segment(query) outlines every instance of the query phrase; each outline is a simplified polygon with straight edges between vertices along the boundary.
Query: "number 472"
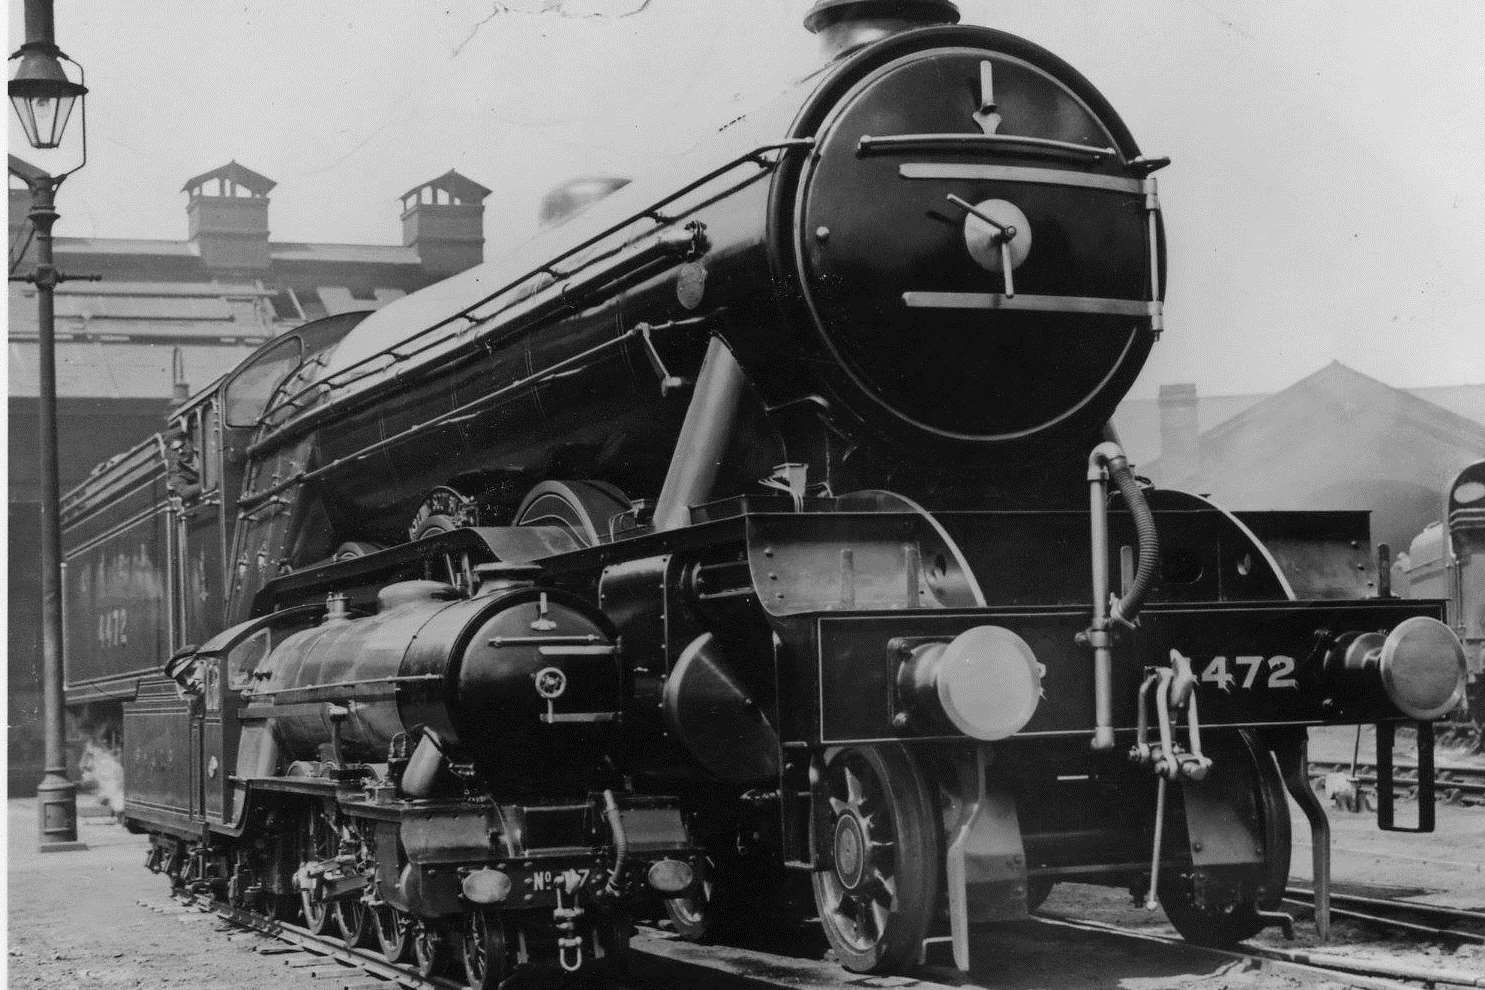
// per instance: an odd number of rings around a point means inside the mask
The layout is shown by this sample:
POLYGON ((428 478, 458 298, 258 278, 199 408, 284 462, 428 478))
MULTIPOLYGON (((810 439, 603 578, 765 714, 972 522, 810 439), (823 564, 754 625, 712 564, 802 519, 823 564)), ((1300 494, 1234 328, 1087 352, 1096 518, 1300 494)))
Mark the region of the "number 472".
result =
POLYGON ((1258 655, 1228 657, 1219 655, 1214 657, 1201 673, 1199 680, 1215 684, 1222 690, 1227 691, 1238 681, 1239 677, 1230 671, 1229 665, 1241 669, 1241 689, 1252 689, 1261 670, 1267 667, 1269 672, 1265 686, 1270 690, 1287 689, 1298 689, 1297 681, 1293 675, 1296 667, 1295 659, 1287 656, 1278 655, 1266 658, 1258 655))

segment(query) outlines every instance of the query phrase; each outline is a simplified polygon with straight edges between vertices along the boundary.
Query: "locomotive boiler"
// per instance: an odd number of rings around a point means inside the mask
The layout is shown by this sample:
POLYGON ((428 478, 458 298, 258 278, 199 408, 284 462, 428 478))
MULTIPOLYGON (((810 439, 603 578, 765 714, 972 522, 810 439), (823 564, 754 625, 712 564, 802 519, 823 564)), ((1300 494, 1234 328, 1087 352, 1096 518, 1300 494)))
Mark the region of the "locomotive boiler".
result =
POLYGON ((1290 862, 1289 792, 1309 817, 1323 925, 1329 833, 1305 775, 1308 726, 1365 722, 1424 725, 1458 704, 1464 657, 1436 602, 1369 598, 1365 531, 1283 515, 1237 514, 1138 479, 1106 422, 1163 330, 1165 243, 1155 173, 1168 162, 1142 153, 1110 104, 1074 68, 1027 40, 959 21, 948 0, 819 0, 805 22, 825 43, 826 64, 666 167, 635 178, 507 255, 368 314, 343 314, 287 332, 172 414, 169 429, 69 496, 71 605, 148 611, 168 676, 141 679, 123 715, 130 822, 154 834, 152 864, 186 885, 379 943, 391 959, 413 945, 425 970, 457 948, 472 986, 492 986, 520 965, 620 965, 627 919, 653 908, 689 938, 724 937, 730 920, 787 911, 774 897, 791 876, 808 879, 818 920, 842 966, 861 973, 913 968, 941 943, 967 968, 976 926, 1022 917, 1061 879, 1131 887, 1195 941, 1230 944, 1276 922, 1290 862), (123 590, 111 559, 138 541, 162 580, 123 590), (133 519, 157 537, 109 525, 126 498, 147 500, 133 519))

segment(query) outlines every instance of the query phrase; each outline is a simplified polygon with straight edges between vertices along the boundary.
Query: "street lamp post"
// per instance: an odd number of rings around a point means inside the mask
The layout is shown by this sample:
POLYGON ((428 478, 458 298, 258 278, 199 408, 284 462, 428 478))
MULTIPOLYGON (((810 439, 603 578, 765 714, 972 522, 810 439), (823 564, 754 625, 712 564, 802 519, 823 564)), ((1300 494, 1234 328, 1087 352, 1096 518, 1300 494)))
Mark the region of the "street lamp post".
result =
MULTIPOLYGON (((27 182, 33 200, 29 218, 35 230, 36 268, 22 279, 36 285, 38 303, 39 391, 38 399, 42 585, 41 590, 45 767, 37 792, 41 852, 83 848, 77 837, 76 787, 68 780, 65 738, 62 649, 60 504, 56 409, 54 287, 67 278, 54 267, 51 230, 56 220, 55 191, 62 181, 86 162, 86 120, 83 112, 82 162, 57 176, 10 158, 10 171, 27 182)), ((11 58, 21 61, 7 88, 29 143, 36 148, 58 148, 74 103, 87 93, 85 86, 68 78, 60 62, 68 60, 54 42, 52 0, 25 0, 26 41, 11 58)))

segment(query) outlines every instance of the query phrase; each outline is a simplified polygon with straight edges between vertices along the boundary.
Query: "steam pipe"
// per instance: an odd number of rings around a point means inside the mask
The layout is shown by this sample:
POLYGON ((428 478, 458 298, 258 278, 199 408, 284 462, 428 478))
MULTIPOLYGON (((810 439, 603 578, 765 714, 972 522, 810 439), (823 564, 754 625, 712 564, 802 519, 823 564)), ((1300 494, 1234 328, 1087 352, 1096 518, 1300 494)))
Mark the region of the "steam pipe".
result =
POLYGON ((1110 751, 1114 745, 1112 718, 1112 625, 1114 621, 1130 622, 1135 618, 1154 579, 1158 558, 1158 536, 1149 506, 1133 475, 1122 447, 1110 439, 1099 444, 1089 455, 1088 466, 1093 612, 1091 625, 1084 635, 1094 654, 1094 687, 1095 727, 1091 746, 1097 751, 1110 751), (1130 507, 1136 525, 1139 563, 1136 574, 1122 601, 1111 599, 1108 575, 1107 485, 1110 479, 1114 480, 1130 507))
POLYGON ((713 337, 709 342, 653 516, 653 527, 657 532, 689 526, 691 507, 704 501, 712 490, 718 471, 736 427, 737 413, 745 381, 742 369, 731 352, 720 339, 713 337))

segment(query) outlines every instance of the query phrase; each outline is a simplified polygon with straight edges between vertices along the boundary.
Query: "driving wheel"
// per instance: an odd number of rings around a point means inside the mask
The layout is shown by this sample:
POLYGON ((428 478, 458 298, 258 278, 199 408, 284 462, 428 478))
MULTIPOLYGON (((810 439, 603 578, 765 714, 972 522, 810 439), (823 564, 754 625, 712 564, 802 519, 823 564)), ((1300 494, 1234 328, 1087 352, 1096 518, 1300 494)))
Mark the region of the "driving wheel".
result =
POLYGON ((826 763, 824 783, 829 805, 831 866, 812 875, 815 901, 826 936, 844 967, 855 972, 880 972, 903 969, 915 964, 938 906, 941 856, 940 824, 933 797, 914 759, 905 746, 893 745, 847 747, 835 753, 826 763))

